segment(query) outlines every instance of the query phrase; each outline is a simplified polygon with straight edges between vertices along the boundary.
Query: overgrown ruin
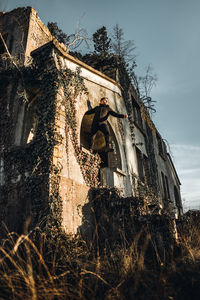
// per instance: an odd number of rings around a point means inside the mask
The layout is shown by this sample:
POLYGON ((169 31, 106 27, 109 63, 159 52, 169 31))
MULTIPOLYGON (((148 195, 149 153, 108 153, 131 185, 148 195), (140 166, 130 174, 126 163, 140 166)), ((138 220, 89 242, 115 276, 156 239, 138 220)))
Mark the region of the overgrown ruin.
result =
MULTIPOLYGON (((180 192, 180 182, 171 158, 164 141, 153 123, 145 106, 138 97, 133 85, 129 83, 117 68, 108 69, 113 78, 106 75, 68 54, 66 47, 58 42, 51 34, 46 26, 41 21, 33 8, 19 8, 7 13, 0 13, 0 30, 2 37, 0 41, 0 97, 1 109, 0 132, 0 220, 7 225, 9 230, 22 231, 25 223, 30 218, 32 227, 38 225, 49 224, 56 228, 61 226, 67 233, 76 233, 83 224, 83 212, 88 203, 92 191, 106 187, 117 190, 123 198, 136 206, 141 207, 140 214, 147 214, 156 211, 159 215, 165 210, 174 220, 182 214, 182 206, 180 192), (108 97, 110 107, 118 113, 128 114, 128 120, 108 119, 111 133, 114 152, 108 153, 101 151, 105 143, 103 135, 98 133, 95 142, 95 151, 89 151, 89 134, 92 120, 92 116, 85 116, 86 111, 98 105, 102 96, 108 97)), ((117 197, 113 204, 121 210, 120 201, 117 197)))

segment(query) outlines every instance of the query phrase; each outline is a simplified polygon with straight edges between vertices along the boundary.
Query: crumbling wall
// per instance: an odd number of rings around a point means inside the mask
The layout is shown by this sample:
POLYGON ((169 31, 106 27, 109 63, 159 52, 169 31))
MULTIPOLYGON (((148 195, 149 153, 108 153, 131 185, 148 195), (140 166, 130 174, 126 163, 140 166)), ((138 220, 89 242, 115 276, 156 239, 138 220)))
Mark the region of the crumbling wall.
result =
MULTIPOLYGON (((99 171, 100 159, 98 155, 83 148, 80 143, 81 126, 84 115, 87 110, 98 105, 101 97, 106 96, 112 109, 124 114, 128 111, 129 121, 111 118, 109 122, 118 145, 122 171, 110 169, 107 175, 111 174, 113 184, 122 190, 126 197, 134 195, 145 202, 144 206, 147 211, 159 203, 160 191, 158 176, 159 162, 156 158, 156 148, 155 138, 152 133, 155 128, 148 114, 141 103, 143 122, 146 126, 142 130, 137 125, 134 119, 132 97, 136 97, 134 90, 130 88, 130 82, 123 69, 118 71, 117 77, 123 85, 123 93, 121 94, 120 86, 112 79, 67 54, 64 47, 54 40, 44 45, 48 41, 52 39, 47 28, 41 22, 32 8, 15 10, 10 13, 11 19, 22 12, 27 17, 26 22, 22 17, 22 22, 16 32, 17 41, 22 43, 23 47, 15 50, 26 55, 27 60, 24 64, 14 60, 8 55, 1 56, 0 67, 0 81, 2 114, 1 121, 1 150, 0 154, 1 202, 1 220, 8 222, 11 229, 16 227, 18 220, 21 230, 27 218, 31 217, 31 225, 35 226, 40 222, 45 228, 63 226, 68 233, 75 233, 82 223, 82 208, 88 201, 90 189, 99 186, 99 171), (136 146, 148 160, 145 166, 145 172, 144 180, 140 180, 138 163, 136 153, 136 146), (34 63, 28 65, 28 57, 31 51, 34 63)), ((8 18, 9 14, 6 14, 0 18, 8 18)), ((125 211, 129 217, 129 212, 125 211)), ((10 26, 14 25, 11 21, 10 26)))
POLYGON ((1 61, 3 65, 0 74, 0 81, 7 82, 7 85, 0 85, 4 92, 0 99, 3 110, 2 112, 0 128, 1 132, 0 156, 1 162, 1 179, 0 190, 1 220, 7 225, 9 230, 22 231, 24 226, 29 218, 33 228, 40 221, 47 225, 50 218, 53 226, 55 220, 61 223, 61 213, 62 207, 59 202, 59 198, 57 194, 57 187, 58 181, 54 175, 57 171, 52 162, 53 147, 58 142, 54 132, 55 114, 55 105, 56 95, 54 87, 55 83, 55 79, 49 78, 49 83, 52 89, 44 91, 44 82, 48 76, 43 74, 44 81, 37 81, 38 89, 42 92, 39 97, 34 97, 30 88, 30 81, 33 89, 35 82, 35 78, 38 78, 38 69, 32 66, 26 67, 20 64, 16 66, 12 61, 10 57, 3 57, 1 61), (24 136, 27 135, 27 127, 31 128, 29 121, 30 114, 34 106, 37 106, 37 116, 38 120, 37 129, 33 140, 28 143, 24 136), (54 187, 50 194, 50 180, 49 175, 52 171, 51 182, 54 187))
MULTIPOLYGON (((80 137, 82 120, 86 111, 90 108, 98 105, 101 97, 106 96, 109 98, 110 106, 116 111, 125 112, 121 98, 118 93, 120 92, 119 88, 110 80, 105 79, 104 76, 100 77, 94 70, 87 70, 84 65, 78 65, 75 60, 70 61, 70 56, 65 54, 65 56, 56 49, 53 44, 49 45, 36 51, 32 54, 35 61, 40 61, 41 66, 49 66, 52 59, 52 64, 56 64, 59 75, 58 83, 60 86, 57 90, 57 102, 55 125, 57 132, 62 138, 61 142, 54 148, 53 157, 53 163, 60 166, 59 181, 60 188, 59 192, 62 199, 63 207, 63 211, 62 215, 64 228, 68 232, 76 232, 78 226, 80 226, 82 221, 81 207, 88 201, 88 191, 91 186, 97 186, 100 184, 99 177, 99 168, 100 160, 98 155, 84 149, 80 145, 80 137), (51 51, 50 57, 46 52, 51 51), (76 68, 81 67, 80 71, 76 68)), ((109 121, 118 139, 123 167, 126 171, 127 165, 121 133, 118 131, 119 125, 117 119, 109 121)), ((123 190, 127 193, 128 187, 124 185, 123 190)), ((118 176, 127 176, 125 174, 118 176)))
POLYGON ((28 7, 26 8, 18 8, 12 11, 7 13, 3 13, 0 17, 0 30, 10 52, 12 56, 14 56, 18 59, 23 61, 25 57, 26 46, 28 34, 31 9, 32 8, 28 7))
POLYGON ((4 13, 0 16, 0 30, 5 41, 9 51, 11 55, 22 62, 29 63, 30 61, 30 52, 40 47, 55 38, 53 37, 48 29, 42 22, 38 16, 37 12, 31 7, 27 7, 25 8, 18 8, 11 11, 12 12, 4 13))
POLYGON ((121 197, 116 189, 110 189, 103 188, 99 189, 90 189, 89 196, 90 201, 83 207, 83 223, 79 228, 79 232, 86 241, 92 250, 94 246, 101 253, 105 251, 111 252, 121 245, 125 246, 132 244, 136 253, 138 249, 146 251, 145 244, 147 248, 147 252, 156 253, 161 260, 170 256, 173 252, 173 248, 176 244, 177 236, 176 222, 167 215, 159 213, 159 208, 158 206, 151 210, 149 208, 146 204, 143 198, 131 197, 125 198, 121 197))
POLYGON ((38 16, 37 12, 32 8, 31 7, 30 17, 30 21, 29 25, 27 42, 26 47, 26 56, 30 57, 32 55, 30 55, 32 51, 38 48, 52 40, 55 39, 51 34, 49 30, 42 22, 38 16))

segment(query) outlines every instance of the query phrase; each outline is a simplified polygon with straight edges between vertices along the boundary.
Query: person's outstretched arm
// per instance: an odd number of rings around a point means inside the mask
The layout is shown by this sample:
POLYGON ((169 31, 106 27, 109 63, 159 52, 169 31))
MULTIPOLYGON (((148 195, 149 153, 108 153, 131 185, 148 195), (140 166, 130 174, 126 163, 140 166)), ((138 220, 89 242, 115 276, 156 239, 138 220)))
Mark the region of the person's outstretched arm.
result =
POLYGON ((123 115, 125 114, 121 114, 114 112, 116 111, 110 110, 109 113, 111 115, 118 118, 126 118, 129 116, 127 114, 123 115))

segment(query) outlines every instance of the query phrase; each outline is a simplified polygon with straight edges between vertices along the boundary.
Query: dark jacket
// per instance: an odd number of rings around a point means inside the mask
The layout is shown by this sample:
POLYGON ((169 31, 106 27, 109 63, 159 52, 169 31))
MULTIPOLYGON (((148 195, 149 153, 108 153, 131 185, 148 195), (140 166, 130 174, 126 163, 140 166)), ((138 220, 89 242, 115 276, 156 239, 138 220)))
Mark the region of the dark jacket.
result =
POLYGON ((100 105, 86 112, 86 115, 95 114, 94 117, 92 125, 92 130, 96 129, 98 127, 103 124, 107 125, 107 120, 109 116, 110 115, 111 115, 118 118, 124 118, 124 114, 119 114, 115 112, 107 105, 100 104, 100 105))

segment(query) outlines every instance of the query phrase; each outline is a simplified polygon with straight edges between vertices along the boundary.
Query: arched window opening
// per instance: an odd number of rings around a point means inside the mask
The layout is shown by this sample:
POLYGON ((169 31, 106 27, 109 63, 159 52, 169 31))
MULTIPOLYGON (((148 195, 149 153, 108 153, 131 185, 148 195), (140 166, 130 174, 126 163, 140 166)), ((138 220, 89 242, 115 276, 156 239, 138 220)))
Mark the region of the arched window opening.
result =
POLYGON ((29 102, 27 106, 26 107, 24 121, 25 126, 24 127, 23 138, 23 142, 24 144, 28 144, 33 141, 36 135, 36 133, 38 125, 38 107, 37 102, 39 98, 40 94, 39 88, 35 85, 33 85, 32 89, 30 89, 26 92, 28 92, 28 96, 29 102))
POLYGON ((25 121, 24 124, 23 141, 23 144, 28 144, 33 141, 34 137, 35 137, 38 123, 37 110, 37 106, 35 105, 33 105, 30 109, 26 110, 24 121, 25 121))
MULTIPOLYGON (((98 131, 95 136, 93 144, 93 151, 94 151, 98 152, 102 160, 101 167, 102 168, 106 167, 112 169, 110 170, 122 169, 121 157, 119 148, 117 140, 114 132, 110 124, 108 123, 110 134, 110 140, 112 147, 115 150, 112 152, 105 152, 104 150, 106 145, 104 135, 101 131, 98 131)), ((85 148, 89 150, 91 143, 91 128, 93 119, 93 115, 84 115, 83 120, 82 118, 80 137, 80 145, 85 148)))
POLYGON ((28 144, 34 139, 36 132, 38 120, 37 119, 36 114, 34 114, 32 118, 32 120, 31 127, 29 124, 29 128, 28 132, 29 132, 27 136, 27 144, 28 144))

